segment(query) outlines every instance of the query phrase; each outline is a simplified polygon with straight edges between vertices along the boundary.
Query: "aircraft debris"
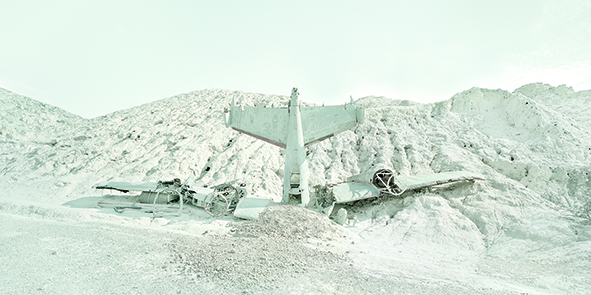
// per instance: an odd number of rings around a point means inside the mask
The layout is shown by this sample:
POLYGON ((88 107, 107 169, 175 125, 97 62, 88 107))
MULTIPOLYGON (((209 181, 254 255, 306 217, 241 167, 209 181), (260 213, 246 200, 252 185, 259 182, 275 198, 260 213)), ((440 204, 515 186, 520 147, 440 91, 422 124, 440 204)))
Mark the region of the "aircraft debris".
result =
POLYGON ((239 218, 246 219, 257 219, 260 214, 268 206, 273 203, 273 200, 268 198, 260 198, 246 197, 241 199, 240 199, 234 211, 234 216, 239 218))
MULTIPOLYGON (((312 144, 329 138, 339 133, 350 129, 364 122, 365 116, 364 109, 356 107, 352 98, 349 104, 338 106, 302 107, 298 100, 298 88, 293 88, 288 106, 284 108, 251 107, 237 106, 233 100, 229 109, 225 109, 225 125, 237 131, 265 141, 285 149, 285 161, 282 204, 294 202, 313 210, 318 210, 330 217, 336 204, 343 204, 381 196, 397 196, 409 191, 450 183, 465 181, 484 180, 484 177, 468 171, 457 171, 411 176, 396 176, 391 169, 379 169, 352 176, 342 183, 323 187, 317 186, 315 197, 311 203, 309 187, 309 172, 305 148, 312 144)), ((235 217, 246 219, 256 219, 266 207, 276 204, 271 198, 247 197, 248 193, 244 185, 235 187, 227 183, 211 188, 203 186, 190 187, 187 183, 182 184, 179 178, 174 180, 151 183, 106 182, 95 185, 96 189, 113 189, 123 192, 140 191, 139 203, 152 203, 154 216, 158 204, 169 204, 178 200, 179 204, 178 215, 182 213, 184 203, 189 202, 196 206, 201 207, 211 216, 218 217, 233 211, 235 217)), ((334 221, 339 224, 345 224, 347 220, 347 210, 341 207, 335 215, 334 221)), ((137 208, 136 203, 132 205, 120 205, 113 208, 118 212, 137 208)))
POLYGON ((323 212, 330 216, 335 204, 344 204, 366 199, 374 198, 380 196, 398 196, 405 192, 447 184, 465 181, 485 180, 484 176, 468 171, 456 171, 403 177, 405 181, 399 180, 402 177, 395 177, 393 171, 388 169, 379 169, 370 172, 352 176, 343 182, 330 187, 331 193, 324 192, 322 198, 328 198, 333 200, 321 200, 324 204, 323 212))
MULTIPOLYGON (((157 204, 169 204, 178 200, 179 206, 177 213, 180 216, 182 212, 184 203, 189 202, 194 205, 202 208, 210 215, 216 217, 222 216, 234 210, 239 200, 247 194, 246 190, 243 186, 235 187, 230 184, 223 184, 215 186, 211 188, 201 186, 191 187, 186 183, 182 183, 178 178, 171 181, 148 182, 142 183, 120 182, 105 182, 99 183, 94 186, 95 189, 111 189, 127 193, 132 191, 141 192, 137 200, 140 204, 144 204, 148 203, 153 205, 153 214, 158 210, 157 204)), ((126 209, 138 209, 135 203, 130 206, 121 205, 114 207, 114 210, 121 213, 126 209)), ((139 205, 140 210, 145 208, 139 205)))
POLYGON ((135 206, 116 206, 112 208, 116 211, 116 212, 121 213, 125 211, 127 209, 141 210, 142 208, 143 207, 135 206))
POLYGON ((347 210, 344 208, 340 208, 337 212, 336 217, 335 215, 334 221, 338 224, 343 225, 347 220, 347 210))
MULTIPOLYGON (((286 149, 285 160, 283 194, 282 203, 288 203, 293 199, 299 199, 300 205, 310 208, 314 207, 329 216, 336 205, 376 197, 381 195, 390 196, 397 196, 407 191, 449 183, 468 180, 484 179, 483 177, 466 171, 449 172, 406 177, 401 182, 391 169, 380 169, 349 177, 346 182, 338 184, 332 187, 332 192, 319 197, 318 188, 315 201, 310 203, 310 194, 308 185, 309 173, 306 157, 305 148, 314 143, 331 137, 338 133, 345 131, 354 127, 359 123, 363 123, 365 118, 364 109, 356 107, 352 98, 350 103, 343 106, 301 107, 298 100, 298 89, 293 87, 288 108, 271 108, 236 106, 234 101, 229 109, 225 109, 225 123, 227 127, 286 149)), ((244 200, 242 206, 246 207, 238 210, 238 215, 244 214, 245 218, 255 218, 269 203, 257 200, 244 200)), ((347 213, 344 208, 337 213, 337 222, 343 224, 346 220, 347 213)))

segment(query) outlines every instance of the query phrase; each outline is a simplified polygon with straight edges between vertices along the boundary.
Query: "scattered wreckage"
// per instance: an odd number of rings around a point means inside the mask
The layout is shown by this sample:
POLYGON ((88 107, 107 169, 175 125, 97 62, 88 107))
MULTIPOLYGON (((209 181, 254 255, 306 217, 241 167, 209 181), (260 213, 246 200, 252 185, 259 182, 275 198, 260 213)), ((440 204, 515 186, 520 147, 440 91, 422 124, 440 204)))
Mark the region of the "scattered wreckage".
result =
MULTIPOLYGON (((350 177, 342 183, 317 188, 316 194, 311 194, 308 182, 309 176, 308 164, 306 160, 306 147, 317 142, 327 139, 341 132, 351 129, 364 122, 365 116, 364 109, 356 107, 352 99, 350 103, 340 106, 300 107, 297 88, 293 88, 287 108, 271 108, 238 106, 233 102, 229 109, 225 110, 225 126, 286 149, 282 203, 296 204, 332 216, 337 223, 343 224, 347 214, 342 207, 333 215, 333 209, 338 205, 383 196, 397 196, 409 191, 451 183, 465 181, 485 180, 483 176, 467 171, 456 171, 403 177, 404 182, 390 169, 379 169, 350 177)), ((256 196, 249 196, 245 184, 234 185, 227 183, 211 187, 196 183, 191 185, 176 180, 145 183, 108 182, 96 184, 95 189, 112 189, 123 192, 135 191, 140 193, 136 203, 130 206, 112 206, 118 213, 128 209, 146 209, 139 204, 151 204, 155 218, 158 204, 167 204, 178 201, 179 205, 177 214, 181 215, 185 201, 202 208, 212 216, 217 217, 232 213, 239 218, 255 220, 266 207, 277 204, 272 199, 256 196)))
MULTIPOLYGON (((279 205, 270 198, 259 196, 250 196, 246 185, 242 183, 235 186, 229 183, 208 187, 203 186, 197 182, 192 187, 187 180, 184 184, 178 178, 171 181, 166 181, 139 183, 119 182, 105 182, 96 184, 93 188, 114 190, 125 193, 134 192, 139 192, 132 203, 124 202, 101 201, 98 206, 105 207, 111 207, 117 212, 121 213, 128 210, 140 210, 144 212, 153 213, 154 217, 161 217, 163 212, 168 211, 173 208, 177 216, 181 215, 185 203, 202 208, 210 215, 214 217, 219 217, 230 214, 242 219, 256 219, 267 206, 279 205)), ((395 177, 393 171, 386 169, 379 169, 374 171, 349 177, 346 182, 316 188, 308 208, 323 213, 332 218, 339 224, 343 224, 347 214, 345 209, 341 208, 334 214, 333 209, 337 206, 378 197, 399 196, 406 192, 458 182, 485 180, 481 175, 466 171, 457 171, 401 177, 395 177)))
POLYGON ((136 197, 135 201, 132 205, 107 202, 99 202, 99 206, 108 207, 113 207, 114 210, 120 213, 128 209, 141 210, 149 209, 144 204, 151 204, 151 212, 156 216, 157 212, 162 211, 162 207, 157 205, 168 205, 174 202, 178 202, 179 204, 177 215, 181 215, 184 203, 190 203, 195 206, 203 208, 207 213, 214 217, 219 217, 231 212, 235 209, 239 199, 247 194, 245 185, 241 184, 236 187, 230 184, 223 184, 215 186, 211 188, 200 185, 191 187, 187 182, 181 183, 180 179, 177 178, 171 181, 148 182, 142 183, 118 182, 102 182, 93 186, 97 189, 107 189, 114 190, 126 193, 131 192, 141 192, 136 197))
POLYGON ((322 193, 317 193, 316 201, 320 211, 328 216, 333 216, 334 221, 340 224, 344 223, 347 217, 347 212, 344 208, 340 208, 335 215, 332 210, 338 205, 341 205, 383 196, 386 197, 399 196, 406 192, 448 184, 459 182, 482 180, 486 179, 481 175, 467 171, 455 171, 429 174, 409 176, 396 177, 393 171, 388 169, 378 169, 373 171, 349 177, 346 182, 328 186, 322 193), (404 177, 404 181, 399 179, 404 177))

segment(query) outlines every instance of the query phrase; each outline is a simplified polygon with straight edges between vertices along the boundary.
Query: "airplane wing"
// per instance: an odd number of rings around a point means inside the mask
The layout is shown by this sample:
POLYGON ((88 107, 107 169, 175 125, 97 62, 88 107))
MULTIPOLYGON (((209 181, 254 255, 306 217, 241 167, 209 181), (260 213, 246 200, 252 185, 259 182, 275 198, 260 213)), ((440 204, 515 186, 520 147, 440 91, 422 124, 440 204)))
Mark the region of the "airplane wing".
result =
POLYGON ((359 109, 353 104, 346 104, 348 105, 315 107, 304 107, 300 108, 302 127, 305 146, 308 146, 319 141, 326 139, 334 135, 352 128, 358 123, 363 123, 364 117, 363 109, 359 109))
POLYGON ((407 186, 406 190, 412 190, 444 184, 463 181, 476 180, 486 180, 483 176, 467 171, 455 171, 451 172, 445 172, 432 174, 411 176, 407 176, 407 186))
POLYGON ((226 116, 226 126, 232 128, 237 131, 250 135, 254 137, 278 146, 282 148, 286 148, 287 138, 287 130, 289 122, 288 112, 287 108, 273 108, 249 107, 231 106, 229 112, 226 116))
POLYGON ((137 191, 155 191, 158 187, 158 183, 156 182, 134 183, 132 182, 102 182, 92 186, 96 189, 112 189, 117 190, 122 192, 137 191))
MULTIPOLYGON (((481 180, 485 180, 485 178, 478 174, 467 171, 455 171, 451 172, 447 172, 422 175, 408 176, 405 181, 403 177, 399 177, 397 182, 404 187, 404 182, 406 182, 406 186, 405 191, 410 191, 433 186, 457 182, 464 181, 481 180)), ((381 194, 377 187, 371 184, 360 182, 344 182, 333 187, 333 191, 337 204, 351 202, 376 197, 381 194)))

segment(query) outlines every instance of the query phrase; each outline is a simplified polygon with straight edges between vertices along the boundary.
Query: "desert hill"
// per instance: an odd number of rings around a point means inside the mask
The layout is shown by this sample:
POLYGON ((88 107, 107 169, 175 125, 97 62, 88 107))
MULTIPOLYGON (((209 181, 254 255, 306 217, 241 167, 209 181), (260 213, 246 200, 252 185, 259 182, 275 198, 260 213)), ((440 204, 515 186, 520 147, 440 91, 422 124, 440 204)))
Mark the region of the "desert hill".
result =
MULTIPOLYGON (((347 254, 355 266, 369 273, 459 282, 464 288, 468 281, 486 278, 479 287, 500 291, 576 293, 590 287, 591 214, 590 179, 591 157, 591 91, 575 92, 571 87, 537 83, 523 86, 513 91, 474 88, 458 93, 448 100, 428 105, 379 97, 361 97, 355 104, 366 108, 366 123, 308 148, 311 186, 337 183, 352 175, 378 168, 391 168, 403 176, 459 170, 481 173, 487 180, 437 189, 406 193, 400 198, 385 199, 351 206, 347 229, 359 239, 347 254), (503 271, 503 264, 513 261, 517 268, 503 271), (538 277, 531 277, 531 270, 540 268, 538 277)), ((240 105, 276 107, 286 106, 289 97, 220 90, 205 90, 186 93, 92 119, 86 119, 0 89, 0 190, 6 192, 0 200, 0 212, 20 215, 36 215, 28 205, 59 206, 76 199, 100 195, 90 187, 99 181, 152 181, 193 176, 211 184, 238 181, 252 185, 254 191, 281 199, 283 156, 279 148, 226 128, 223 122, 223 110, 233 101, 240 105)))

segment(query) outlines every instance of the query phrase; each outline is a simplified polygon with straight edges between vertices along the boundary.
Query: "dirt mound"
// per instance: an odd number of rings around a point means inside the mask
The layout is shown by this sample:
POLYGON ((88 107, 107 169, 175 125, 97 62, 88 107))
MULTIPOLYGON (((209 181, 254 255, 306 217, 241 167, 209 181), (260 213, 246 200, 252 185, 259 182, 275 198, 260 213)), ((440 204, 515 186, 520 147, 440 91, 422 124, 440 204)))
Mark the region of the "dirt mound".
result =
POLYGON ((234 223, 229 224, 231 235, 207 235, 202 238, 183 239, 169 244, 174 254, 173 262, 177 264, 180 272, 190 277, 208 279, 231 288, 259 288, 263 290, 288 276, 297 275, 308 275, 328 272, 338 272, 352 267, 344 254, 324 249, 326 243, 344 237, 343 231, 339 226, 332 223, 326 216, 300 207, 289 205, 279 205, 266 208, 256 220, 234 223))
POLYGON ((205 279, 230 288, 258 288, 265 289, 284 279, 284 277, 299 274, 321 273, 327 271, 337 272, 344 269, 352 268, 344 255, 315 249, 298 242, 294 243, 286 239, 220 236, 204 239, 182 239, 169 244, 170 248, 175 254, 172 262, 177 264, 179 272, 196 280, 205 279))
POLYGON ((231 225, 237 236, 268 237, 289 239, 290 240, 304 240, 310 238, 315 238, 320 239, 343 236, 341 227, 331 222, 325 215, 296 206, 290 205, 268 206, 260 215, 258 219, 240 223, 236 223, 231 225))

